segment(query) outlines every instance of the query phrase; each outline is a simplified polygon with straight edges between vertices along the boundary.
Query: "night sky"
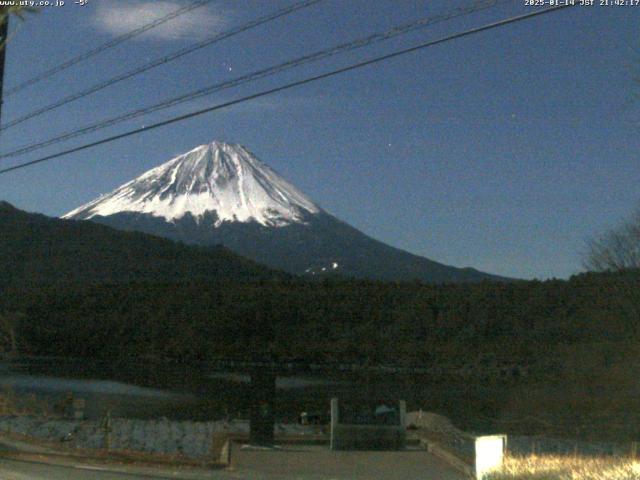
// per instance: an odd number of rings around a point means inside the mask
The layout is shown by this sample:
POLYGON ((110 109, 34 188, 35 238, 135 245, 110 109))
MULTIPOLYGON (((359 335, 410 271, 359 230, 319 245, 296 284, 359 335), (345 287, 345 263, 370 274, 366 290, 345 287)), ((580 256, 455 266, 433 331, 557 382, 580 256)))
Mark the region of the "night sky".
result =
MULTIPOLYGON (((342 75, 0 176, 0 198, 24 209, 57 217, 153 167, 201 144, 217 140, 242 144, 326 209, 366 233, 389 244, 447 264, 522 278, 566 277, 579 271, 586 238, 620 222, 640 201, 640 82, 640 6, 575 7, 451 42, 342 75)), ((227 79, 461 5, 470 1, 366 0, 326 0, 307 9, 223 41, 1 133, 0 148, 2 152, 227 79)), ((13 20, 5 77, 5 89, 189 2, 177 1, 91 0, 84 7, 67 0, 65 7, 47 7, 22 22, 13 20)), ((3 123, 95 83, 294 2, 270 0, 213 2, 4 100, 3 123)), ((148 116, 19 158, 0 160, 1 168, 100 138, 479 25, 532 10, 521 0, 416 32, 148 116)))

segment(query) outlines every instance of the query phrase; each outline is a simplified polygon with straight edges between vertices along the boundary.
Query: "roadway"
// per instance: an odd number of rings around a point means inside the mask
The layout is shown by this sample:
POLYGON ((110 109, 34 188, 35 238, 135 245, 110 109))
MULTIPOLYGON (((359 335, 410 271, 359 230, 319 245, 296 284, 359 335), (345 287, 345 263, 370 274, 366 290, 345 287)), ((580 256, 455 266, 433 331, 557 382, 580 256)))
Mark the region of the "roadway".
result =
POLYGON ((439 458, 419 448, 409 448, 403 451, 332 451, 323 445, 289 445, 274 449, 245 448, 232 442, 231 467, 217 469, 125 462, 72 455, 28 442, 8 439, 0 437, 0 480, 124 480, 147 479, 218 480, 284 480, 293 478, 311 480, 464 480, 463 475, 439 458))
POLYGON ((464 480, 466 477, 439 458, 421 449, 409 449, 402 451, 331 451, 325 446, 302 445, 286 447, 280 450, 244 450, 234 446, 231 457, 231 470, 241 476, 236 477, 246 480, 280 480, 293 479, 318 480, 464 480))
POLYGON ((15 458, 10 456, 0 457, 0 480, 130 480, 141 479, 224 480, 284 480, 288 479, 325 480, 465 480, 464 476, 436 457, 424 451, 382 452, 331 452, 325 447, 305 446, 266 451, 252 450, 246 451, 234 449, 231 468, 212 470, 184 468, 143 467, 134 465, 84 462, 78 459, 66 459, 43 457, 39 460, 15 458))
POLYGON ((219 480, 232 479, 222 470, 208 470, 186 468, 146 467, 118 464, 98 464, 67 459, 62 461, 58 458, 52 459, 30 460, 0 457, 0 480, 125 480, 146 479, 219 480))

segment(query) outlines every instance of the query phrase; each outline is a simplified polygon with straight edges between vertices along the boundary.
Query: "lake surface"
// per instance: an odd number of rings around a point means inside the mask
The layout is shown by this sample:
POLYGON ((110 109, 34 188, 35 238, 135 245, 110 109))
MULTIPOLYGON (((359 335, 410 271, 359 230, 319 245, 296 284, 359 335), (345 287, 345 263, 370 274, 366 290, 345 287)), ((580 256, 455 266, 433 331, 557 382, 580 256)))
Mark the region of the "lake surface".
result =
MULTIPOLYGON (((114 417, 151 418, 165 417, 174 419, 211 420, 231 417, 238 418, 248 416, 250 392, 250 376, 242 372, 223 372, 209 369, 205 366, 193 367, 175 364, 157 363, 127 363, 107 364, 100 362, 51 358, 24 358, 0 363, 0 391, 21 399, 34 396, 39 402, 45 402, 53 408, 71 394, 76 398, 86 399, 85 415, 89 418, 103 417, 109 411, 114 417)), ((292 406, 292 401, 304 409, 304 397, 317 399, 317 392, 321 390, 328 406, 328 399, 338 391, 331 387, 352 388, 352 380, 323 378, 319 376, 283 375, 276 378, 277 395, 279 403, 284 402, 278 413, 282 419, 294 421, 300 412, 292 406)))
MULTIPOLYGON (((170 419, 215 420, 226 418, 248 418, 251 394, 249 374, 240 370, 222 371, 205 366, 193 366, 145 361, 108 363, 54 358, 24 358, 0 363, 0 390, 22 399, 34 396, 38 402, 45 402, 52 407, 72 393, 74 397, 86 399, 85 415, 89 418, 100 418, 110 412, 112 416, 145 419, 166 417, 170 419)), ((278 376, 276 382, 276 416, 278 421, 295 422, 302 411, 324 414, 328 412, 330 399, 334 396, 354 404, 393 404, 399 399, 405 399, 409 410, 421 409, 445 414, 463 426, 470 410, 477 408, 479 402, 496 397, 486 388, 467 384, 434 382, 425 376, 337 372, 299 375, 291 374, 278 376)))

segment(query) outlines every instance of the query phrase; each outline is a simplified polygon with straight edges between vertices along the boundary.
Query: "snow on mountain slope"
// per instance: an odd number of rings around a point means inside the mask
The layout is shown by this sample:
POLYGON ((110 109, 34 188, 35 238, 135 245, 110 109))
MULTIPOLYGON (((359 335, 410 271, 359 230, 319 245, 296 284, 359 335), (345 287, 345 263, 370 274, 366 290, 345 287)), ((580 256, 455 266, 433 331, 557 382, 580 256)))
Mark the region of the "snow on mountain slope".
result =
POLYGON ((149 171, 109 193, 66 214, 63 218, 88 219, 98 216, 106 217, 121 212, 143 213, 162 218, 169 222, 177 221, 189 213, 198 221, 206 212, 217 212, 216 228, 224 222, 256 222, 265 226, 278 227, 304 222, 305 215, 321 213, 320 207, 240 145, 215 142, 196 148, 149 171))

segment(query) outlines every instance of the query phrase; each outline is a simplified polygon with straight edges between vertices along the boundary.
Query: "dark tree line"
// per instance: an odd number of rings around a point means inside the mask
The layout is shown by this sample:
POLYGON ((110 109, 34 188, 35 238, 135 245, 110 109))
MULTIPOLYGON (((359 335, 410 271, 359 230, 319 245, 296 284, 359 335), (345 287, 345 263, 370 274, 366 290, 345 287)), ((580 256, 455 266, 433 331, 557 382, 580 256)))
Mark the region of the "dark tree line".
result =
POLYGON ((352 362, 422 364, 460 352, 467 357, 490 351, 518 361, 530 361, 542 348, 598 341, 620 342, 640 339, 639 323, 635 314, 640 306, 640 275, 636 270, 618 273, 584 274, 565 281, 490 283, 432 286, 415 283, 398 284, 335 280, 312 283, 292 281, 245 283, 222 282, 158 283, 138 283, 40 288, 26 295, 24 289, 6 290, 0 303, 0 312, 20 312, 23 316, 17 334, 29 353, 89 357, 118 356, 148 356, 188 361, 205 360, 223 356, 245 358, 264 356, 352 362))

